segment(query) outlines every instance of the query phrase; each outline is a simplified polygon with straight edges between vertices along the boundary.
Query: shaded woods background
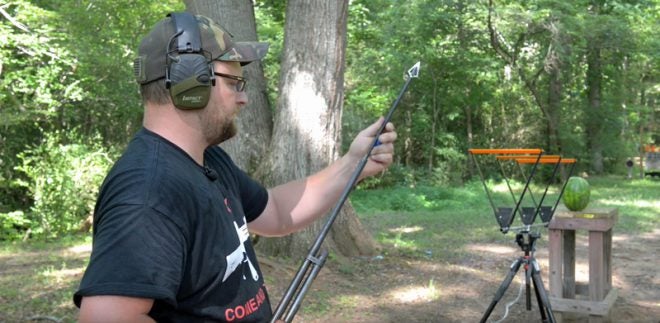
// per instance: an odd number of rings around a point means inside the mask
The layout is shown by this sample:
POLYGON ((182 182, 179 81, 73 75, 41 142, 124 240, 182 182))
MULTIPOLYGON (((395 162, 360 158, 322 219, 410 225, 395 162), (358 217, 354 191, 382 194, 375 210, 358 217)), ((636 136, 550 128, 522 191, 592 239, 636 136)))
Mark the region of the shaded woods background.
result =
MULTIPOLYGON (((341 137, 346 145, 356 132, 387 109, 400 84, 404 69, 419 60, 423 63, 422 75, 404 99, 406 108, 393 117, 401 137, 396 146, 398 160, 386 176, 363 183, 362 189, 393 186, 461 184, 474 176, 465 152, 470 147, 536 147, 580 159, 579 171, 591 174, 624 173, 627 158, 639 156, 642 145, 658 143, 657 115, 659 56, 658 1, 562 1, 544 0, 499 2, 432 0, 353 0, 349 5, 344 102, 341 137)), ((125 0, 92 2, 85 1, 15 0, 0 6, 0 240, 56 236, 79 230, 92 209, 97 189, 109 166, 141 123, 141 105, 132 76, 131 63, 140 36, 167 12, 185 9, 180 1, 125 0)), ((254 9, 259 39, 273 43, 264 65, 268 97, 276 103, 283 43, 286 3, 279 1, 255 1, 254 9)))

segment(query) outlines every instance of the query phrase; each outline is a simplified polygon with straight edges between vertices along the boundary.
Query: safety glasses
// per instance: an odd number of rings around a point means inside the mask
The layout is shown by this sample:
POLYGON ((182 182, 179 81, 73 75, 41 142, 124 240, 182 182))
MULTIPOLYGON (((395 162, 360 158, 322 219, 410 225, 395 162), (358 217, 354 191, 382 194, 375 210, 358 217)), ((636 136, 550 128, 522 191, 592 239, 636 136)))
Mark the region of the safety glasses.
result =
POLYGON ((247 79, 246 78, 234 75, 227 74, 216 72, 214 72, 215 75, 221 77, 231 79, 236 81, 235 85, 234 83, 234 88, 236 92, 243 92, 247 83, 247 79))

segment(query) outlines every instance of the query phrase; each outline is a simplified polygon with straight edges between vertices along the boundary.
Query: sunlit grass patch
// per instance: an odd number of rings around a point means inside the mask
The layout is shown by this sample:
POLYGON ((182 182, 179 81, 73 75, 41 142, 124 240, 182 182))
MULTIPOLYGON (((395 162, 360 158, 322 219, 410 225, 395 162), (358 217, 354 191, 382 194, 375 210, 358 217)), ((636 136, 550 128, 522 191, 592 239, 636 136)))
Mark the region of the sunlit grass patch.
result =
POLYGON ((392 290, 390 293, 390 297, 398 302, 402 303, 406 303, 429 302, 436 300, 440 297, 440 292, 432 278, 427 285, 422 285, 408 286, 392 290))

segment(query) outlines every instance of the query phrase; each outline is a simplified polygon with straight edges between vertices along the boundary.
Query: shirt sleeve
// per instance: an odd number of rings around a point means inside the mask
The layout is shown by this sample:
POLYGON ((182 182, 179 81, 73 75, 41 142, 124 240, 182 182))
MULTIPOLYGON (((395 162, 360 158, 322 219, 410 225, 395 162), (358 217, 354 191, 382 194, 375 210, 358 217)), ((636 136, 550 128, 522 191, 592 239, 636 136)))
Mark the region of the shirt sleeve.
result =
POLYGON ((83 296, 104 295, 112 295, 157 299, 176 305, 176 293, 179 287, 186 256, 185 239, 180 228, 161 213, 142 205, 121 205, 103 213, 94 229, 94 246, 89 265, 81 282, 79 290, 74 295, 74 303, 79 306, 83 296))
POLYGON ((236 175, 240 188, 240 195, 247 223, 254 220, 262 213, 266 206, 268 201, 268 193, 265 187, 251 178, 243 171, 236 166, 236 175))

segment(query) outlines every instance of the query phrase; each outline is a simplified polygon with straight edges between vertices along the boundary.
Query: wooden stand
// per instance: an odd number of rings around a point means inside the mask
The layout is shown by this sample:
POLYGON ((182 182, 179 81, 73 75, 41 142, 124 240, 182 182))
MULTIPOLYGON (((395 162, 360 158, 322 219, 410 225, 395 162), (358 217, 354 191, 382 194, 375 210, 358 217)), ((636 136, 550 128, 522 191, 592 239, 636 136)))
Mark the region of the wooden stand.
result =
POLYGON ((558 321, 561 321, 561 312, 581 313, 589 315, 589 322, 609 322, 609 312, 617 297, 617 290, 612 288, 611 252, 612 248, 612 229, 618 218, 618 209, 596 209, 579 212, 558 211, 549 224, 549 260, 550 272, 549 276, 550 298, 552 309, 557 315, 558 321), (575 284, 575 230, 587 230, 589 237, 589 247, 588 251, 589 265, 589 282, 587 286, 575 284), (584 299, 576 298, 576 295, 586 295, 584 299))

